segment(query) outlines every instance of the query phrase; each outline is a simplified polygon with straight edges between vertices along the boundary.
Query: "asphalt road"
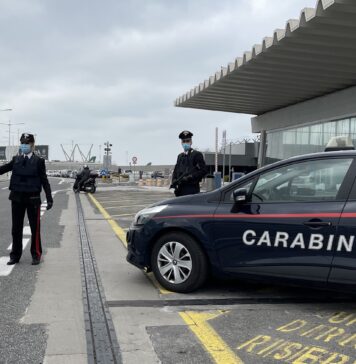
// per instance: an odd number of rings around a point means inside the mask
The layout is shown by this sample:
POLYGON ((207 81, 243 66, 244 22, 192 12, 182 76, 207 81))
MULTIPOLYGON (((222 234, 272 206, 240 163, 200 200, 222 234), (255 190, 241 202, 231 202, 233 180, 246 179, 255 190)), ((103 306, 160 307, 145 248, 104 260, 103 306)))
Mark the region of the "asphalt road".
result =
MULTIPOLYGON (((10 267, 6 265, 9 254, 9 247, 12 243, 11 234, 11 205, 8 199, 8 181, 0 181, 0 215, 1 219, 0 228, 0 290, 1 294, 0 303, 0 363, 41 363, 45 352, 47 336, 45 325, 24 325, 20 322, 30 303, 37 280, 37 274, 42 266, 31 266, 30 242, 26 244, 20 264, 10 267)), ((41 221, 42 225, 43 259, 45 259, 47 248, 56 246, 60 240, 63 229, 60 225, 59 220, 62 211, 68 204, 68 197, 62 192, 55 193, 53 210, 44 212, 41 221)), ((63 190, 69 187, 68 183, 58 179, 50 179, 53 192, 63 190)), ((28 240, 30 236, 28 222, 25 217, 24 240, 28 240)))

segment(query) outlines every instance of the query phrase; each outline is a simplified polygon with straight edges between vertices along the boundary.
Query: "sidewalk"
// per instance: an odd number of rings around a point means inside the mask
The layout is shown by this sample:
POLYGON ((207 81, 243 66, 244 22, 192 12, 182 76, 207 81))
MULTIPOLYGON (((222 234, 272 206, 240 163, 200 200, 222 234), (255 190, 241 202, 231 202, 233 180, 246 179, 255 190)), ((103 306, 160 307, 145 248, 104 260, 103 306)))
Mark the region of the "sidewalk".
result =
POLYGON ((42 323, 46 325, 48 338, 44 364, 87 364, 87 355, 83 308, 81 278, 79 258, 78 231, 75 200, 73 194, 69 193, 69 200, 68 209, 63 211, 60 223, 65 227, 62 239, 57 248, 47 248, 47 252, 44 256, 39 272, 35 292, 28 310, 22 320, 24 324, 42 323))
MULTIPOLYGON (((139 270, 126 262, 126 258, 127 250, 102 215, 95 210, 85 195, 81 195, 81 200, 85 215, 87 227, 93 247, 96 260, 107 301, 133 301, 142 299, 149 300, 155 300, 159 299, 159 294, 157 290, 143 273, 139 270)), ((173 315, 168 315, 169 319, 165 320, 159 312, 155 309, 148 310, 143 308, 128 308, 110 308, 110 311, 120 346, 123 363, 142 363, 149 364, 160 363, 152 344, 150 337, 145 327, 157 325, 157 323, 171 325, 173 315)), ((173 322, 175 324, 182 324, 181 320, 177 316, 173 322)))

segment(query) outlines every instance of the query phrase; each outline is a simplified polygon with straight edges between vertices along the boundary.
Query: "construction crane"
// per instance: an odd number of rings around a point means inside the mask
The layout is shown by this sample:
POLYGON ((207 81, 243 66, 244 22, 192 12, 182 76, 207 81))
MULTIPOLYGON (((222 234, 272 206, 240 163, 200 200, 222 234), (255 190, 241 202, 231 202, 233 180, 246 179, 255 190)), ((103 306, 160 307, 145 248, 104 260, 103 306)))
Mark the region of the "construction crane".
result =
POLYGON ((95 156, 93 157, 92 158, 91 153, 93 146, 93 144, 91 144, 89 151, 86 155, 83 152, 79 145, 77 144, 74 145, 73 141, 72 144, 72 148, 70 153, 67 152, 62 144, 61 145, 62 150, 65 156, 67 162, 74 162, 75 160, 75 153, 76 149, 78 150, 83 162, 86 163, 87 163, 93 160, 94 158, 94 162, 96 158, 95 156))

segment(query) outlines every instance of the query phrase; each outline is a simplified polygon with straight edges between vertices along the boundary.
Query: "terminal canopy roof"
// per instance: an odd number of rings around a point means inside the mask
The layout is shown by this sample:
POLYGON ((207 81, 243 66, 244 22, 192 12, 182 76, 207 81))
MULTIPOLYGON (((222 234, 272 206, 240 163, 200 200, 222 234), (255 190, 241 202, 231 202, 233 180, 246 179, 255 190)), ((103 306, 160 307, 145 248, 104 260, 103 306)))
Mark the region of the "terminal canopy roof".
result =
POLYGON ((244 53, 243 57, 237 58, 198 86, 177 99, 175 105, 181 107, 204 109, 259 115, 274 110, 333 92, 356 84, 356 0, 319 0, 315 8, 305 8, 302 12, 299 20, 293 19, 288 21, 285 29, 278 29, 274 31, 273 37, 264 38, 262 44, 255 45, 252 50, 244 53))

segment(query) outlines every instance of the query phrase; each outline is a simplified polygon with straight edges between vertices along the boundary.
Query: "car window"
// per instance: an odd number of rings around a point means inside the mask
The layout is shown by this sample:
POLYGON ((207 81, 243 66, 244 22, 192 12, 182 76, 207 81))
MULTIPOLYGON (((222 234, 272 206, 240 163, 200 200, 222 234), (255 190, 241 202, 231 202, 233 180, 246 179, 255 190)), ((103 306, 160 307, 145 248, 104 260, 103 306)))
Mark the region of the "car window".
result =
POLYGON ((341 185, 352 162, 351 158, 347 159, 339 159, 315 160, 288 165, 260 175, 252 193, 252 202, 298 202, 303 201, 307 202, 318 201, 331 201, 336 200, 341 185))

